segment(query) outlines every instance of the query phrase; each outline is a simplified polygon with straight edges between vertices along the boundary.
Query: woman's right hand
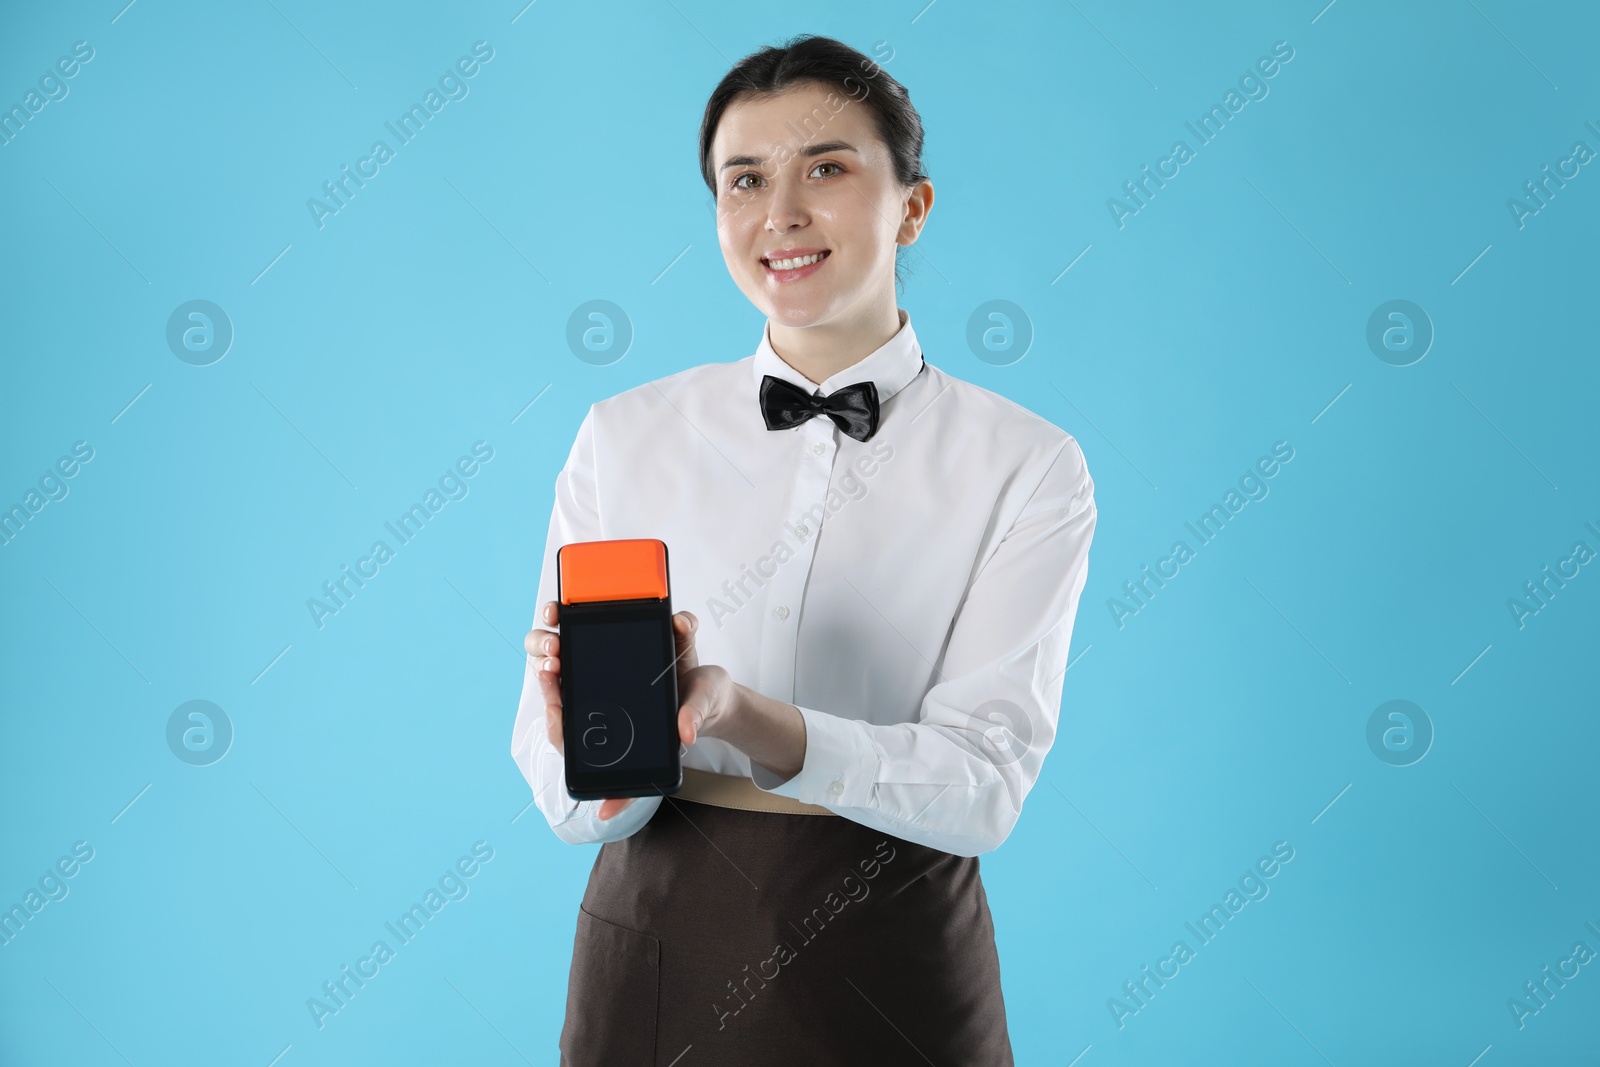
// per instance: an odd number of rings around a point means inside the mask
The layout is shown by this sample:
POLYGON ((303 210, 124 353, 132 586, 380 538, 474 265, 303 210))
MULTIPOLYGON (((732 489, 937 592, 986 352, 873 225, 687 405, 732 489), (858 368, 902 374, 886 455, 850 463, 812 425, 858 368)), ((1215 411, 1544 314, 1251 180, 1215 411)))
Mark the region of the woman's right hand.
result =
MULTIPOLYGON (((553 629, 533 629, 525 636, 525 648, 529 655, 540 657, 537 667, 537 673, 544 699, 547 733, 553 748, 564 754, 559 648, 559 635, 553 628, 558 624, 558 602, 550 601, 545 604, 540 614, 541 621, 553 629)), ((597 815, 602 820, 607 820, 628 807, 637 798, 606 798, 601 804, 597 815)))

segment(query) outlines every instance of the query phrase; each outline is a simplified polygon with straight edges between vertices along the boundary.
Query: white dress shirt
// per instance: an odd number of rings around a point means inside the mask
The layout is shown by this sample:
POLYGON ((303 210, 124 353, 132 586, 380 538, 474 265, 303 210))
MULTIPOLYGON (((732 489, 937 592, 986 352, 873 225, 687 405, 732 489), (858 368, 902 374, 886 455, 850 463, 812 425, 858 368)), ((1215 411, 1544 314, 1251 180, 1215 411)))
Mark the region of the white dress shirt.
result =
MULTIPOLYGON (((726 667, 734 681, 799 708, 807 735, 803 769, 785 781, 724 741, 708 737, 683 750, 684 766, 751 777, 763 790, 822 806, 868 827, 954 854, 970 857, 996 848, 1009 835, 1055 736, 1071 636, 1096 518, 1092 480, 1073 436, 1008 399, 925 363, 907 312, 896 335, 871 355, 816 385, 777 356, 765 330, 755 355, 734 362, 699 365, 592 404, 558 477, 536 604, 557 598, 556 551, 567 542, 657 537, 668 545, 673 610, 696 613, 698 661, 726 667), (765 428, 757 388, 768 373, 817 396, 870 379, 878 390, 881 423, 869 441, 857 442, 823 414, 784 431, 765 428)), ((574 801, 566 792, 562 756, 548 740, 536 657, 529 656, 511 750, 552 830, 570 844, 616 840, 638 831, 663 803, 660 796, 638 799, 615 818, 598 820, 599 801, 574 801)))

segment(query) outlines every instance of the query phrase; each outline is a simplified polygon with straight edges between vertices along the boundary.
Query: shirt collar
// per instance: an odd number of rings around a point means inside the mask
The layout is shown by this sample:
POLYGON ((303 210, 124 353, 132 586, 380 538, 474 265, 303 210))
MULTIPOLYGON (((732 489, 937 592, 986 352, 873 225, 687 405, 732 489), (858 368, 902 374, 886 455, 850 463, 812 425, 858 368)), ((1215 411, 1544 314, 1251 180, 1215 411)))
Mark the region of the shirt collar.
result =
POLYGON ((907 311, 899 308, 901 327, 891 339, 863 359, 841 370, 818 385, 783 360, 771 346, 768 330, 770 319, 763 329, 762 339, 752 361, 752 375, 758 386, 764 375, 769 374, 789 382, 810 395, 826 396, 843 387, 869 380, 874 383, 880 404, 885 402, 914 379, 924 364, 924 359, 907 311))

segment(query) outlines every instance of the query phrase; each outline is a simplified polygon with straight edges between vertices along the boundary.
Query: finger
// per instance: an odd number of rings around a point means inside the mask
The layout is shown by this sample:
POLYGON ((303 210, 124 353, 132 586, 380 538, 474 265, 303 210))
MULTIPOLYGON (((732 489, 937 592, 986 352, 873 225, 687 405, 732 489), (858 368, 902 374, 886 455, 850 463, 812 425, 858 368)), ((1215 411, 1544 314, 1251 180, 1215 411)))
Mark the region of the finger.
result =
POLYGON ((540 628, 534 628, 525 635, 524 643, 525 649, 530 655, 541 656, 555 651, 555 642, 560 638, 552 631, 540 628))
POLYGON ((690 745, 694 744, 698 735, 697 720, 698 716, 692 705, 685 705, 679 710, 678 723, 680 738, 683 744, 690 745))
POLYGON ((546 656, 538 654, 537 649, 542 646, 536 645, 528 651, 534 653, 531 659, 532 666, 536 674, 550 673, 556 677, 558 684, 560 675, 560 661, 558 656, 546 656))
POLYGON ((709 712, 707 701, 710 695, 704 679, 697 676, 679 693, 680 707, 678 715, 678 725, 680 738, 684 744, 692 745, 700 738, 702 731, 708 724, 707 720, 709 712))
POLYGON ((525 636, 525 649, 534 660, 533 665, 536 671, 550 671, 559 677, 559 665, 560 639, 558 634, 548 630, 536 629, 525 636))
POLYGON ((545 714, 547 735, 555 749, 564 754, 563 739, 563 716, 558 675, 551 672, 539 671, 538 676, 545 703, 545 714))
POLYGON ((684 611, 673 615, 673 625, 676 660, 680 674, 699 666, 695 634, 698 624, 696 617, 690 612, 684 611))
MULTIPOLYGON (((541 635, 552 634, 551 630, 542 628, 537 625, 524 637, 525 650, 531 655, 537 656, 554 651, 553 646, 548 649, 544 647, 541 635)), ((539 620, 549 627, 557 626, 557 602, 548 600, 540 607, 539 620)))
POLYGON ((602 820, 610 819, 631 805, 636 798, 608 798, 603 801, 598 811, 598 817, 602 820))
POLYGON ((549 709, 560 710, 562 706, 561 689, 559 673, 555 671, 541 669, 536 672, 548 713, 549 709))

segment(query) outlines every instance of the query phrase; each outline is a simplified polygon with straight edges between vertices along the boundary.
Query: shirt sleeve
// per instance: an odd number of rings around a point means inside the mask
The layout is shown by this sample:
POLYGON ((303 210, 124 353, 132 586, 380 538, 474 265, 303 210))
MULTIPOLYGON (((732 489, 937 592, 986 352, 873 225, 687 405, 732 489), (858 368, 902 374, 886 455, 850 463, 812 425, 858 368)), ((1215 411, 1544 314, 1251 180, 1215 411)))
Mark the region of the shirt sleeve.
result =
POLYGON ((951 634, 916 722, 877 724, 801 706, 807 747, 801 772, 786 780, 752 762, 752 779, 763 790, 822 806, 869 827, 958 855, 974 856, 997 848, 1011 832, 1055 738, 1074 619, 1087 574, 1087 557, 1096 521, 1092 480, 1077 442, 1069 438, 999 544, 972 581, 954 619, 951 634))
MULTIPOLYGON (((542 692, 537 675, 538 658, 528 654, 520 700, 513 730, 511 753, 521 773, 532 788, 534 801, 557 836, 570 844, 597 843, 625 838, 640 829, 660 807, 661 796, 639 798, 611 819, 599 820, 597 813, 602 801, 576 801, 566 791, 563 756, 549 740, 542 692)), ((557 598, 556 553, 562 545, 602 538, 597 499, 592 405, 580 426, 565 466, 557 476, 553 506, 543 558, 535 607, 534 629, 548 629, 537 616, 544 603, 557 598)))

